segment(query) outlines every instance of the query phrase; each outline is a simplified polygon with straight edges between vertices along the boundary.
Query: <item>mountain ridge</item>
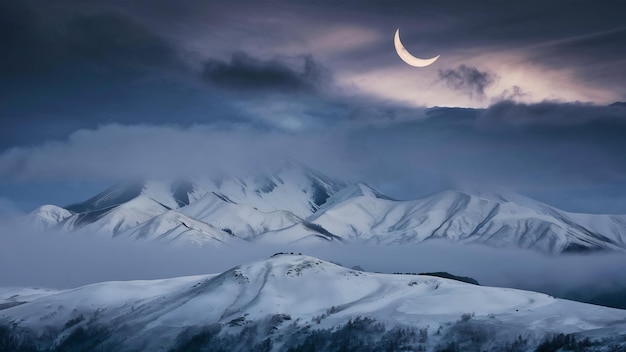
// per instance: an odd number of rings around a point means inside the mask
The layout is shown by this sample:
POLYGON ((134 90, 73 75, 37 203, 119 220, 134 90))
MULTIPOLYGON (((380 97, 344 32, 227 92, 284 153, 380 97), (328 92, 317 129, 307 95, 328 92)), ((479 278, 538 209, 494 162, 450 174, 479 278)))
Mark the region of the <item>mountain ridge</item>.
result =
MULTIPOLYGON (((226 179, 169 183, 150 181, 115 186, 83 202, 68 207, 44 206, 29 215, 27 221, 39 228, 55 228, 64 231, 86 230, 105 233, 113 237, 159 229, 154 223, 146 225, 153 218, 172 210, 192 219, 215 229, 214 237, 204 237, 193 231, 175 230, 182 236, 193 236, 193 241, 177 240, 173 242, 212 246, 214 239, 278 244, 301 243, 362 243, 388 245, 417 244, 430 239, 444 239, 452 242, 485 244, 493 247, 530 249, 552 254, 603 250, 626 251, 626 215, 611 215, 570 213, 521 195, 510 192, 448 190, 415 200, 395 200, 362 182, 351 184, 339 182, 307 167, 291 163, 269 173, 226 179)), ((162 233, 155 233, 140 238, 165 239, 170 229, 162 233)))

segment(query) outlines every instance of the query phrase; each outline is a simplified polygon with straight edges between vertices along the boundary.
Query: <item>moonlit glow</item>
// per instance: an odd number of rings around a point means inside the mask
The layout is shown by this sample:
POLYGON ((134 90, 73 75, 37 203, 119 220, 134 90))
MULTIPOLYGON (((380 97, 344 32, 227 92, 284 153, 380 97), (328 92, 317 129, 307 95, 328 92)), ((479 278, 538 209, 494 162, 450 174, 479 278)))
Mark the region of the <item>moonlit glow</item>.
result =
POLYGON ((429 59, 423 59, 416 57, 409 53, 403 45, 400 39, 399 33, 399 29, 397 29, 394 39, 394 44, 398 55, 403 61, 409 65, 416 67, 425 67, 430 65, 438 59, 440 55, 429 59))

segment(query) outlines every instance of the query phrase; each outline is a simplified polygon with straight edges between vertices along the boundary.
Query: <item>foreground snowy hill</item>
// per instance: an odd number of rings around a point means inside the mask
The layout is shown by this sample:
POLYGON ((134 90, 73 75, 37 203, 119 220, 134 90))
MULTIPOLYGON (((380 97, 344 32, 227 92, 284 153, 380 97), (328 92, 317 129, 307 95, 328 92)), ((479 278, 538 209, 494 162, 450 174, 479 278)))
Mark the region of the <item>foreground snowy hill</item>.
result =
POLYGON ((484 287, 431 276, 376 274, 352 270, 311 257, 299 255, 278 254, 268 259, 239 266, 220 274, 151 281, 109 282, 81 287, 73 290, 33 294, 27 291, 0 290, 2 295, 12 295, 12 301, 22 303, 0 310, 0 341, 13 348, 35 346, 39 349, 64 350, 87 349, 159 351, 192 349, 245 351, 314 350, 329 350, 329 343, 337 348, 343 345, 351 350, 401 350, 500 351, 504 350, 519 351, 533 350, 542 344, 583 344, 590 350, 608 350, 609 344, 616 348, 626 348, 626 311, 556 299, 543 294, 503 288, 484 287))
POLYGON ((444 239, 452 242, 482 244, 499 248, 525 248, 553 254, 599 250, 626 251, 626 216, 569 213, 517 194, 446 191, 421 199, 405 201, 393 200, 363 183, 348 185, 336 181, 302 165, 287 164, 271 172, 238 178, 171 183, 157 182, 142 182, 118 185, 84 202, 66 207, 44 206, 31 213, 25 220, 36 228, 103 233, 112 237, 128 237, 208 247, 237 244, 243 241, 276 244, 301 243, 368 243, 390 245, 416 244, 431 239, 444 239))

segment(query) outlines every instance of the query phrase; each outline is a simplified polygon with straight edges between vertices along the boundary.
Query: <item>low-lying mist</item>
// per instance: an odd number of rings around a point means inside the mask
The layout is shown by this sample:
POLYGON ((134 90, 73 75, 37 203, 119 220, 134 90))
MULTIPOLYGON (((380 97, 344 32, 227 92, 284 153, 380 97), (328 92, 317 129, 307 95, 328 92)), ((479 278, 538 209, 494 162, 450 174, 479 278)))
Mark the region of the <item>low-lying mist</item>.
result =
POLYGON ((43 233, 26 230, 19 226, 4 224, 0 233, 0 286, 41 287, 64 289, 104 281, 153 279, 221 272, 242 263, 264 259, 277 252, 299 252, 350 267, 358 265, 367 271, 384 273, 405 272, 413 273, 443 271, 476 279, 483 285, 520 288, 544 292, 559 297, 574 298, 622 307, 626 306, 626 299, 619 299, 626 290, 626 256, 622 253, 606 253, 548 256, 530 251, 491 248, 478 245, 461 245, 434 241, 416 245, 391 246, 351 245, 333 244, 313 246, 286 245, 276 246, 253 244, 242 246, 206 249, 176 246, 138 240, 112 239, 91 233, 76 232, 69 234, 50 232, 43 233), (594 299, 609 296, 610 302, 594 299))

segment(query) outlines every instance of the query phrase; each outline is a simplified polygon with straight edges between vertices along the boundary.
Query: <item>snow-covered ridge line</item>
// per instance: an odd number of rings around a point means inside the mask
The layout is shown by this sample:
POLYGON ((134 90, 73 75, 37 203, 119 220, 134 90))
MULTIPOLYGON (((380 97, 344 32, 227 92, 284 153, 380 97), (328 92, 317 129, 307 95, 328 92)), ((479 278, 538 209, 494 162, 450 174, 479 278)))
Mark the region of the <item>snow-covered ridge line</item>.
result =
POLYGON ((421 199, 406 201, 393 200, 364 183, 346 185, 300 165, 291 164, 272 173, 219 180, 202 180, 168 183, 154 181, 116 186, 82 203, 73 205, 66 209, 54 206, 44 206, 32 212, 25 221, 41 229, 54 228, 66 231, 82 230, 104 233, 110 236, 133 237, 207 247, 236 244, 242 241, 279 244, 298 243, 334 243, 417 244, 429 239, 444 239, 454 242, 483 244, 500 248, 525 248, 553 254, 597 250, 625 251, 626 245, 626 216, 569 213, 520 195, 509 193, 472 193, 457 191, 446 191, 421 199), (160 216, 168 211, 174 211, 201 227, 210 226, 210 230, 184 229, 182 222, 160 216), (164 221, 170 225, 157 223, 164 221))

